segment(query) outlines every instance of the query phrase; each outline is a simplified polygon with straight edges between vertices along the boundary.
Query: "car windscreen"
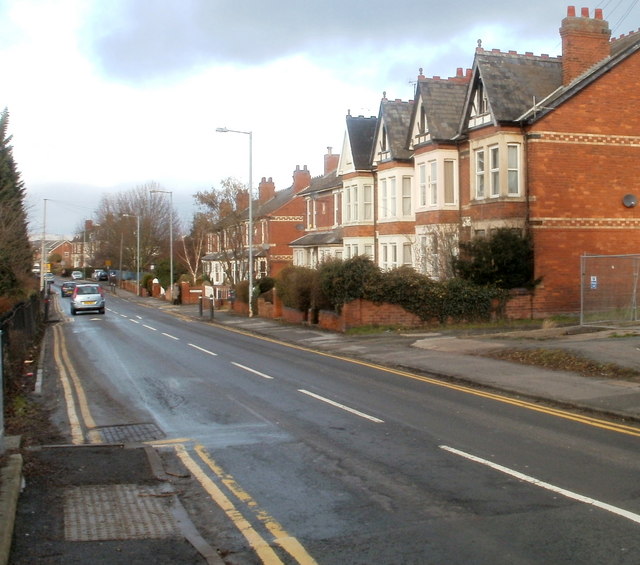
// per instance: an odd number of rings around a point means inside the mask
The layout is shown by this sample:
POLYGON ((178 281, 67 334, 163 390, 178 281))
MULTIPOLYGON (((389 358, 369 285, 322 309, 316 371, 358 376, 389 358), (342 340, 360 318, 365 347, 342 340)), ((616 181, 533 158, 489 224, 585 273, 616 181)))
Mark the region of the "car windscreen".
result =
POLYGON ((80 286, 82 287, 78 287, 78 289, 77 293, 80 294, 99 294, 99 292, 98 287, 94 286, 80 286))

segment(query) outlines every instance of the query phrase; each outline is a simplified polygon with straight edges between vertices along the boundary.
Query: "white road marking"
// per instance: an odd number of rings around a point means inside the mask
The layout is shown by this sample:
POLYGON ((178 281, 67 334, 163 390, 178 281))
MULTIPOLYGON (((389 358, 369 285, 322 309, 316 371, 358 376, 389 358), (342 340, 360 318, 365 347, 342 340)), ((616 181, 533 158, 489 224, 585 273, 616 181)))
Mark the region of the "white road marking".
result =
POLYGON ((188 345, 198 350, 213 356, 217 356, 217 353, 213 352, 203 348, 191 343, 188 344, 188 345))
POLYGON ((135 316, 140 320, 142 320, 142 317, 138 315, 135 316))
POLYGON ((266 379, 271 379, 275 378, 271 376, 258 371, 248 367, 232 361, 232 365, 236 366, 245 370, 249 372, 253 373, 266 379))
POLYGON ((120 314, 121 317, 125 318, 129 317, 125 314, 120 314))
POLYGON ((144 324, 143 323, 143 327, 144 327, 153 331, 157 331, 157 329, 148 325, 144 324))
POLYGON ((297 390, 302 393, 349 412, 369 420, 376 423, 384 423, 384 421, 375 417, 346 406, 306 390, 302 389, 297 390))
POLYGON ((130 317, 129 321, 133 322, 134 323, 139 324, 141 323, 137 320, 131 319, 130 317))
POLYGON ((440 448, 444 450, 481 464, 539 487, 559 494, 567 498, 593 506, 612 513, 637 523, 640 523, 640 515, 628 511, 597 500, 592 498, 581 495, 535 478, 503 466, 448 446, 441 445, 440 448))
POLYGON ((167 337, 175 340, 179 340, 180 339, 174 336, 163 332, 162 335, 166 336, 167 337))

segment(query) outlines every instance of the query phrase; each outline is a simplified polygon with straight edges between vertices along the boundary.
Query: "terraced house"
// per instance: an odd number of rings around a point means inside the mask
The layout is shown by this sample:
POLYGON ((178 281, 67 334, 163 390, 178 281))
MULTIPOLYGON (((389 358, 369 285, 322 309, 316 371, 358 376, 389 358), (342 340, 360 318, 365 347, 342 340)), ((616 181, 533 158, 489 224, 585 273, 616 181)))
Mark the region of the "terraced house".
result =
POLYGON ((531 234, 534 247, 534 278, 542 280, 527 303, 532 317, 578 312, 581 305, 581 258, 586 254, 635 254, 639 252, 640 211, 636 205, 640 167, 640 33, 633 32, 614 39, 601 10, 576 9, 570 5, 559 29, 563 53, 557 57, 485 49, 479 41, 469 70, 458 69, 453 78, 425 77, 421 69, 412 101, 382 99, 377 117, 347 116, 344 140, 339 156, 329 153, 332 166, 289 196, 303 203, 302 230, 288 241, 295 265, 316 266, 323 258, 368 255, 385 270, 406 264, 436 279, 451 277, 451 261, 461 242, 488 235, 504 227, 531 234))

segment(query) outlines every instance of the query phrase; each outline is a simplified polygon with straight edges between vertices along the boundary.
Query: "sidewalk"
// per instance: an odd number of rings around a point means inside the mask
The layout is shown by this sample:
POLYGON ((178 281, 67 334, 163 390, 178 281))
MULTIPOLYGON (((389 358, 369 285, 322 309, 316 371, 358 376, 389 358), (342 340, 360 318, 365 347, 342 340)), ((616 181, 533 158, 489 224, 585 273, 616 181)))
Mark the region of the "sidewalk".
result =
MULTIPOLYGON (((43 467, 44 474, 30 477, 16 510, 22 466, 14 457, 2 471, 0 510, 4 533, 15 524, 14 538, 0 535, 0 565, 8 562, 10 550, 12 565, 32 563, 65 564, 93 562, 130 564, 147 562, 151 554, 155 563, 188 564, 202 563, 221 564, 222 560, 197 534, 174 494, 176 479, 165 475, 155 451, 137 444, 41 447, 28 455, 43 467)), ((339 334, 305 326, 288 325, 276 320, 243 317, 224 311, 215 311, 213 321, 207 309, 200 315, 199 306, 176 306, 163 301, 118 290, 118 297, 183 318, 221 325, 339 356, 348 357, 463 384, 511 394, 525 400, 546 402, 581 409, 596 415, 620 418, 632 423, 640 423, 640 382, 587 378, 571 372, 549 370, 480 356, 492 349, 531 347, 570 349, 600 362, 609 362, 640 369, 640 328, 609 329, 584 333, 583 328, 569 328, 461 336, 449 332, 395 333, 356 336, 339 334)))

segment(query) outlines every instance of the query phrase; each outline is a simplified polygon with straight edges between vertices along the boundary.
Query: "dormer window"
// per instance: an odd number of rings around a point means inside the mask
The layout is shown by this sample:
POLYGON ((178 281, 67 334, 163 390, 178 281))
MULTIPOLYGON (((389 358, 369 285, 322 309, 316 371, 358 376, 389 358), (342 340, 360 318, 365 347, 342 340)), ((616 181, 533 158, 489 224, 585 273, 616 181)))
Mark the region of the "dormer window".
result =
POLYGON ((478 82, 475 88, 469 123, 469 127, 479 126, 490 122, 491 120, 489 105, 489 102, 482 82, 478 82))

